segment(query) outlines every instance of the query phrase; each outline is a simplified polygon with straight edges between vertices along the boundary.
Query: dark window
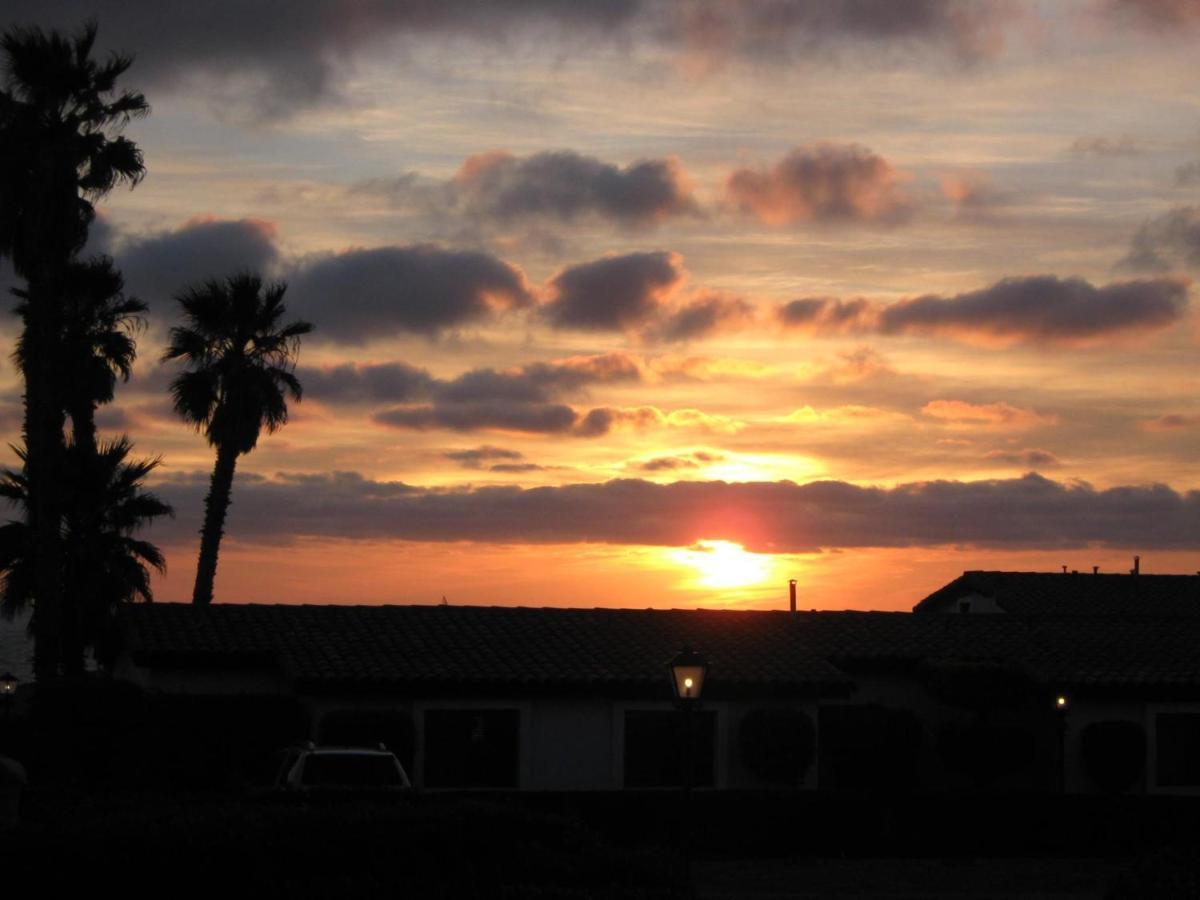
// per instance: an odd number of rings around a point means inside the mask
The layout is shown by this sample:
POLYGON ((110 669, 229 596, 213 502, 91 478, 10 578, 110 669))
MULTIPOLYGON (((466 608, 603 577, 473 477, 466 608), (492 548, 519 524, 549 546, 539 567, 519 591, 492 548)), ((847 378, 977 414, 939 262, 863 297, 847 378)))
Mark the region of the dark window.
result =
POLYGON ((516 788, 518 779, 519 733, 519 711, 510 709, 475 709, 471 710, 427 710, 424 715, 424 784, 429 787, 473 787, 516 788))
POLYGON ((1156 774, 1158 786, 1200 786, 1200 713, 1161 713, 1156 716, 1156 774))
MULTIPOLYGON (((624 765, 624 785, 631 788, 670 787, 682 784, 682 715, 677 711, 629 710, 625 714, 624 765)), ((716 717, 713 711, 696 711, 691 714, 692 748, 692 784, 699 787, 714 785, 716 717)))
POLYGON ((309 754, 305 760, 301 784, 308 786, 383 787, 398 787, 403 785, 394 757, 385 755, 369 754, 319 754, 309 754))

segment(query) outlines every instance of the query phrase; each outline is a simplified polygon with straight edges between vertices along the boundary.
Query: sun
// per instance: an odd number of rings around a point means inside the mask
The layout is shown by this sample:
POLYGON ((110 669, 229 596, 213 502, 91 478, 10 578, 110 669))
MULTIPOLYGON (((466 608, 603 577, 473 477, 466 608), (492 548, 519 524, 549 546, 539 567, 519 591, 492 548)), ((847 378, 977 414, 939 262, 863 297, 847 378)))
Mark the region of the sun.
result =
POLYGON ((671 555, 674 560, 690 567, 696 572, 696 585, 710 588, 737 588, 757 584, 767 579, 772 570, 772 560, 770 556, 748 552, 739 544, 722 540, 700 540, 688 548, 672 551, 671 555))

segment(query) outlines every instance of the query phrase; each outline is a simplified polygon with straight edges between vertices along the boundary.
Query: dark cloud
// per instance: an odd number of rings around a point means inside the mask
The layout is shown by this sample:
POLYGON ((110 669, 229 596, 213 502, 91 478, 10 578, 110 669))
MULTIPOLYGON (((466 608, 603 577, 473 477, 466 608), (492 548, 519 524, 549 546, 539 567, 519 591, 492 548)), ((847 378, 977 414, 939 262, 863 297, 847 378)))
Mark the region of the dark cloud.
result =
POLYGON ((794 149, 772 168, 738 169, 728 177, 725 187, 728 201, 737 209, 769 224, 786 225, 809 221, 821 223, 857 222, 876 222, 895 223, 909 217, 913 207, 901 190, 899 174, 888 161, 864 147, 854 144, 820 143, 794 149))
POLYGON ((445 429, 465 432, 481 430, 494 430, 540 434, 561 434, 573 431, 579 416, 573 408, 566 404, 495 399, 483 402, 457 402, 416 406, 386 410, 375 414, 373 419, 382 425, 415 430, 445 429))
POLYGON ((501 463, 490 465, 489 471, 498 473, 513 474, 520 474, 538 471, 543 471, 545 467, 538 464, 530 463, 501 463))
POLYGON ((619 423, 615 420, 601 431, 587 424, 588 418, 562 400, 585 396, 590 385, 639 382, 643 376, 641 367, 630 357, 621 352, 568 358, 556 361, 532 363, 509 370, 475 369, 449 380, 430 379, 422 370, 417 370, 425 379, 414 379, 433 402, 382 410, 373 417, 376 422, 387 426, 420 430, 447 429, 459 431, 496 430, 541 434, 574 433, 589 437, 603 434, 619 423))
POLYGON ((948 297, 927 295, 886 304, 861 299, 809 298, 781 305, 776 314, 783 325, 817 334, 874 333, 944 336, 969 342, 988 344, 1020 343, 1078 345, 1127 334, 1162 329, 1180 320, 1187 306, 1190 281, 1168 277, 1117 282, 1097 288, 1083 279, 1051 276, 1032 276, 1003 279, 989 287, 948 297))
POLYGON ((296 373, 304 388, 307 396, 320 400, 342 403, 403 402, 429 397, 438 383, 428 371, 403 363, 396 363, 355 365, 351 363, 325 367, 300 367, 296 373))
POLYGON ((558 274, 549 282, 554 298, 540 309, 543 315, 554 327, 594 331, 628 331, 638 329, 656 320, 667 297, 681 285, 685 277, 678 256, 667 251, 633 253, 609 257, 569 267, 558 274))
POLYGON ((1133 236, 1128 254, 1118 264, 1128 268, 1145 271, 1167 271, 1177 265, 1200 267, 1200 206, 1180 206, 1144 223, 1133 236))
POLYGON ((1109 5, 1128 20, 1154 30, 1176 32, 1180 29, 1188 29, 1193 26, 1200 26, 1200 5, 1194 0, 1108 0, 1109 5))
POLYGON ((280 258, 277 242, 277 230, 272 223, 258 219, 224 220, 198 217, 177 228, 148 235, 123 238, 109 234, 101 238, 112 247, 118 265, 124 275, 128 292, 146 301, 156 315, 174 315, 175 311, 170 300, 184 288, 214 278, 222 278, 244 271, 256 272, 268 277, 276 273, 280 258))
POLYGON ((498 312, 532 305, 533 293, 519 268, 484 252, 445 249, 431 245, 413 245, 349 251, 304 261, 290 276, 289 309, 316 324, 316 337, 354 345, 407 332, 433 336, 447 329, 484 322, 498 312))
POLYGON ((1068 148, 1067 152, 1076 157, 1128 157, 1139 156, 1143 154, 1143 150, 1139 142, 1131 136, 1125 135, 1118 138, 1112 138, 1101 136, 1086 136, 1075 139, 1068 148))
POLYGON ((686 176, 676 159, 643 160, 621 167, 570 151, 540 153, 521 158, 502 152, 483 154, 469 158, 448 186, 462 214, 474 220, 484 219, 501 225, 525 219, 548 219, 567 223, 586 216, 598 216, 626 226, 647 226, 675 216, 694 215, 699 211, 686 176))
POLYGON ((683 0, 609 0, 593 4, 564 0, 513 0, 503 3, 482 3, 472 0, 355 3, 349 10, 340 0, 290 0, 286 3, 246 3, 239 0, 158 0, 150 13, 139 3, 96 4, 95 0, 46 0, 23 10, 20 21, 69 29, 100 12, 102 46, 136 53, 139 59, 128 81, 146 88, 209 87, 222 112, 275 118, 320 101, 339 99, 342 84, 363 56, 377 51, 403 61, 411 49, 441 40, 467 39, 510 58, 521 49, 548 50, 556 57, 583 52, 606 40, 618 48, 653 42, 689 61, 718 62, 731 57, 759 62, 802 58, 806 62, 832 56, 834 46, 864 44, 874 59, 881 45, 905 49, 918 59, 940 50, 967 61, 992 55, 1000 48, 1000 25, 1011 16, 1008 4, 978 4, 953 0, 760 0, 754 3, 698 4, 683 0))
POLYGON ((645 339, 657 342, 677 342, 695 340, 747 327, 754 319, 754 306, 741 298, 717 294, 696 296, 663 315, 661 321, 650 327, 644 335, 645 339))
MULTIPOLYGON (((275 541, 303 536, 327 536, 341 539, 539 543, 601 542, 614 544, 688 546, 703 538, 736 541, 757 552, 801 552, 835 548, 953 546, 1040 550, 1090 546, 1149 549, 1200 549, 1200 491, 1178 492, 1165 485, 1124 486, 1101 490, 1082 482, 1059 483, 1031 473, 1021 478, 967 482, 941 481, 901 484, 892 488, 866 487, 838 481, 739 483, 681 481, 665 485, 639 480, 525 489, 509 486, 466 489, 419 489, 401 483, 375 482, 349 472, 330 475, 280 475, 271 480, 239 479, 238 499, 229 512, 228 534, 244 541, 275 541)), ((186 515, 151 534, 154 540, 193 541, 207 483, 207 472, 162 484, 160 493, 186 515)))
POLYGON ((988 452, 983 456, 986 461, 1035 469, 1053 468, 1061 465, 1061 461, 1051 452, 1035 448, 1026 448, 1019 450, 999 449, 988 452))
POLYGON ((138 3, 111 3, 98 7, 94 0, 46 0, 25 12, 22 21, 72 30, 99 12, 101 46, 137 53, 137 63, 126 82, 147 87, 193 86, 196 82, 214 86, 225 107, 240 113, 276 117, 338 95, 339 84, 361 54, 376 50, 404 51, 396 42, 424 42, 441 37, 467 37, 502 49, 525 34, 532 41, 551 36, 562 49, 591 42, 631 19, 641 4, 632 0, 582 4, 557 0, 519 0, 503 4, 478 3, 473 0, 440 0, 436 2, 361 2, 348 9, 340 0, 289 0, 285 3, 246 3, 241 0, 212 0, 199 4, 186 0, 158 0, 150 11, 138 3))
POLYGON ((1200 425, 1200 415, 1189 415, 1173 413, 1163 415, 1153 419, 1143 421, 1142 426, 1145 430, 1157 432, 1167 432, 1192 429, 1200 425))
POLYGON ((471 469, 480 469, 484 464, 497 460, 519 460, 524 457, 520 452, 490 445, 483 445, 475 448, 447 451, 441 455, 445 458, 458 463, 461 467, 471 469))
POLYGON ((637 470, 650 473, 697 469, 704 465, 721 461, 725 458, 721 455, 703 451, 682 455, 657 457, 632 464, 630 467, 637 470))

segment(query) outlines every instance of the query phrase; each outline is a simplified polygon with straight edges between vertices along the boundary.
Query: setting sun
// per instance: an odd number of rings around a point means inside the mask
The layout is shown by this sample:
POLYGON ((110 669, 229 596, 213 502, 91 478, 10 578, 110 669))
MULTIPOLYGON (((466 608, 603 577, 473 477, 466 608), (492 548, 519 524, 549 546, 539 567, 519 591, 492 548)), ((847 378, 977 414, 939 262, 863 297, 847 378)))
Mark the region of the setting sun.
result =
POLYGON ((695 570, 696 576, 695 582, 697 586, 713 588, 734 588, 750 586, 767 580, 775 563, 771 556, 747 552, 740 544, 721 540, 702 540, 687 548, 671 551, 671 558, 695 570))

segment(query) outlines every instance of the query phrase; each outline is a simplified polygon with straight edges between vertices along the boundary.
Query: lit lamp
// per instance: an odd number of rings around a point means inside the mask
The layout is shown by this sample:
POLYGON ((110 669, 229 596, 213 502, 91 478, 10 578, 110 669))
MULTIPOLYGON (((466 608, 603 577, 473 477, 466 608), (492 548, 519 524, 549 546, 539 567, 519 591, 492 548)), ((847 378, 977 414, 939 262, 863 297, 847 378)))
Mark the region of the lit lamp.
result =
POLYGON ((696 701, 700 699, 708 665, 704 657, 686 646, 668 662, 672 686, 676 697, 680 702, 696 701))
POLYGON ((1069 705, 1069 698, 1064 694, 1057 694, 1054 699, 1054 708, 1057 714, 1058 748, 1058 787, 1060 793, 1066 793, 1067 777, 1066 741, 1067 731, 1067 716, 1069 705))
POLYGON ((12 698, 16 691, 19 679, 10 672, 5 672, 0 678, 0 697, 3 697, 5 709, 5 718, 8 719, 12 698))
POLYGON ((692 736, 691 715, 693 707, 698 704, 705 681, 708 666, 706 658, 686 646, 667 663, 673 691, 680 707, 683 719, 681 764, 682 768, 682 802, 679 835, 684 885, 690 885, 690 850, 692 767, 692 736))

